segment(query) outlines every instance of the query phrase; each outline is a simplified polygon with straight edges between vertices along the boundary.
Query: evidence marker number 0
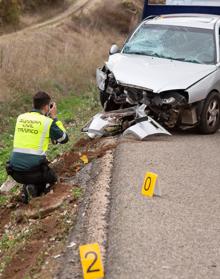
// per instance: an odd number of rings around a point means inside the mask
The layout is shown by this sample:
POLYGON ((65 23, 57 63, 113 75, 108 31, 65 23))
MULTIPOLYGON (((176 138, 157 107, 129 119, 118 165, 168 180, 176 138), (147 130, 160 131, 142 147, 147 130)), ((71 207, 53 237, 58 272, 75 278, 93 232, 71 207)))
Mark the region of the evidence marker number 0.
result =
POLYGON ((154 173, 150 172, 147 172, 145 176, 144 181, 142 188, 142 195, 146 196, 147 197, 153 197, 154 194, 160 196, 161 196, 161 192, 159 188, 158 181, 158 175, 154 173))
POLYGON ((100 248, 98 244, 96 242, 95 244, 91 244, 80 246, 79 251, 80 249, 80 256, 83 272, 84 279, 94 279, 103 278, 104 276, 104 269, 102 264, 100 248))

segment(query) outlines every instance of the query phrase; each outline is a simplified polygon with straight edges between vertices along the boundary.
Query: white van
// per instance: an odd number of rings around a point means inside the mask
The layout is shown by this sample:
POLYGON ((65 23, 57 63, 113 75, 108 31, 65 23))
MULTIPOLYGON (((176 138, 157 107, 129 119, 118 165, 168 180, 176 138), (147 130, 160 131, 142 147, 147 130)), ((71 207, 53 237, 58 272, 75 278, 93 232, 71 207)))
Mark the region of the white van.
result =
POLYGON ((187 5, 204 6, 220 6, 220 0, 166 0, 166 5, 187 5))

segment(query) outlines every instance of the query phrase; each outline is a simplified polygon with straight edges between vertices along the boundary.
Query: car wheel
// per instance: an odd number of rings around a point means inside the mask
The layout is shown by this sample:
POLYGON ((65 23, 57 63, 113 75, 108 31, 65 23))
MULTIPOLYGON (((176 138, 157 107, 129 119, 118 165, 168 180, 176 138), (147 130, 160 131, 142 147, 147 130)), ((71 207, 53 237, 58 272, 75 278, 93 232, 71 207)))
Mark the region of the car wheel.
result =
POLYGON ((212 92, 207 98, 204 104, 203 110, 202 110, 200 122, 199 127, 200 132, 204 134, 210 134, 214 133, 219 129, 220 121, 220 94, 216 92, 212 92))
POLYGON ((112 99, 109 94, 104 91, 101 91, 100 94, 100 100, 101 104, 103 107, 105 111, 109 111, 116 110, 120 108, 120 105, 116 104, 112 99))

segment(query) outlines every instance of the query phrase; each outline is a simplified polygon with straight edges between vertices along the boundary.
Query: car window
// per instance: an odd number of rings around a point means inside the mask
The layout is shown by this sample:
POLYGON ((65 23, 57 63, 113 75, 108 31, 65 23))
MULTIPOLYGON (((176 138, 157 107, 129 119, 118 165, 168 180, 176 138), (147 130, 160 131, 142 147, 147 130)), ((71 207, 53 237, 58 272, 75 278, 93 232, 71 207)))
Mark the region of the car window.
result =
POLYGON ((132 54, 137 54, 177 60, 188 62, 204 64, 215 64, 215 48, 214 31, 208 29, 194 28, 175 26, 158 25, 150 24, 143 24, 134 34, 130 39, 125 45, 123 49, 123 53, 132 54))

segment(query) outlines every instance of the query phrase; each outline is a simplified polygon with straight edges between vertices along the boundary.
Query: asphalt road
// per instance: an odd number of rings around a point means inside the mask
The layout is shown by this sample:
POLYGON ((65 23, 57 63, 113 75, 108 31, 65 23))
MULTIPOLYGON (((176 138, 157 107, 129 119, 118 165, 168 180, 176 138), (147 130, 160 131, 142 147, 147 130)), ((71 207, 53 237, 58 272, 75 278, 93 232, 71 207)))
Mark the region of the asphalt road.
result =
POLYGON ((199 278, 208 279, 220 279, 220 132, 211 136, 204 136, 193 134, 181 134, 170 137, 155 138, 146 142, 128 141, 123 140, 119 146, 116 153, 111 191, 111 210, 109 223, 108 244, 108 250, 106 264, 106 279, 146 279, 150 278, 157 279, 195 279, 199 278), (159 176, 159 184, 162 191, 162 197, 146 198, 141 195, 141 188, 146 171, 156 172, 159 176))

